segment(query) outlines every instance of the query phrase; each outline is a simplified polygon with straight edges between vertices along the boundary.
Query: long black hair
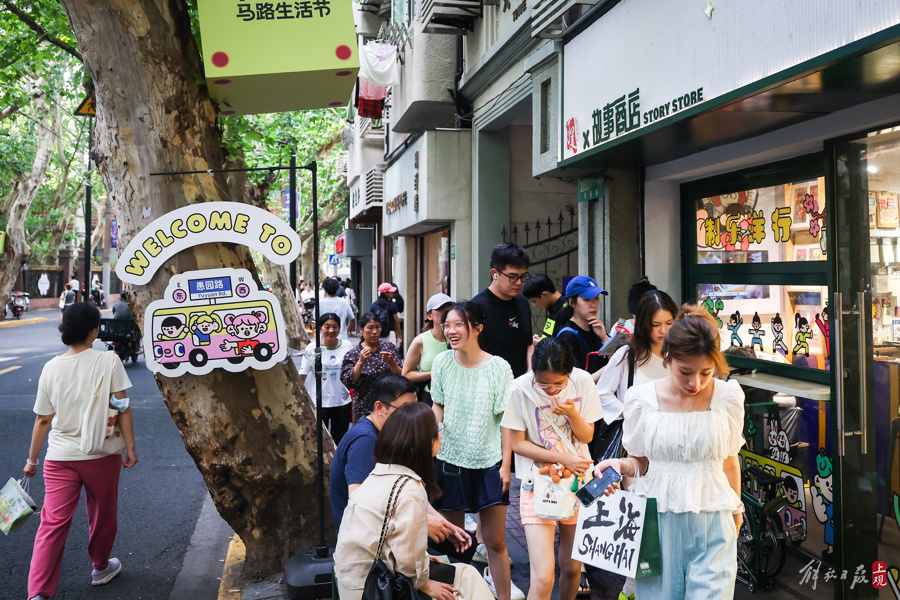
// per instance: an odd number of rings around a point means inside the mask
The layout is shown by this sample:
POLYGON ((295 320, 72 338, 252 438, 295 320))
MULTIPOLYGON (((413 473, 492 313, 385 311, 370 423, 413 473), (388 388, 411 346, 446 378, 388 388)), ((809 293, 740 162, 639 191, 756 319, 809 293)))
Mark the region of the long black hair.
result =
POLYGON ((648 362, 652 352, 651 334, 653 318, 657 311, 662 310, 669 312, 674 320, 679 311, 678 306, 667 293, 656 290, 646 291, 641 297, 635 316, 635 322, 634 331, 629 346, 628 358, 629 362, 629 370, 632 371, 648 362))

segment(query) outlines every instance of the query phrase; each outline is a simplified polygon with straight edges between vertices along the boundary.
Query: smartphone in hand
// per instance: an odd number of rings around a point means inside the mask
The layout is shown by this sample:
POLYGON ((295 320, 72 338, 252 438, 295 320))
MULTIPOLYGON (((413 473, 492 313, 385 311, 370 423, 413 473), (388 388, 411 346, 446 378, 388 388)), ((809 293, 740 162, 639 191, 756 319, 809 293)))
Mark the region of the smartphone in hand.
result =
POLYGON ((604 493, 609 486, 622 480, 622 477, 614 467, 608 467, 602 473, 600 477, 596 477, 580 489, 575 494, 578 499, 584 506, 588 506, 604 493))

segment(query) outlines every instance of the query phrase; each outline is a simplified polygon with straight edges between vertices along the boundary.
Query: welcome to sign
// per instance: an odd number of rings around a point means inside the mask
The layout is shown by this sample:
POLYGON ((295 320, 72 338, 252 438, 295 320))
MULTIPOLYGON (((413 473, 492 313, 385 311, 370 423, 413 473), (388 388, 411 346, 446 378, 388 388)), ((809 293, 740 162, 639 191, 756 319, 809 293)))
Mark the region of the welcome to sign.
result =
POLYGON ((300 237, 283 221, 268 211, 249 205, 233 202, 210 202, 189 205, 168 213, 152 222, 135 236, 121 255, 116 266, 116 272, 119 279, 125 282, 140 285, 147 284, 164 262, 182 250, 204 243, 232 243, 248 246, 260 251, 267 259, 277 264, 287 264, 296 259, 300 251, 300 237))

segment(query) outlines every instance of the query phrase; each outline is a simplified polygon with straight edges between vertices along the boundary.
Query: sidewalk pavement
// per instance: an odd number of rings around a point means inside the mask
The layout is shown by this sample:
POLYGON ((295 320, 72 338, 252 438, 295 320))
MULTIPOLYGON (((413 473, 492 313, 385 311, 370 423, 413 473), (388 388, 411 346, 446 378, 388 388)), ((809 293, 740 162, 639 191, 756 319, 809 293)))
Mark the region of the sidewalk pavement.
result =
MULTIPOLYGON (((283 579, 276 577, 270 581, 247 583, 241 582, 241 566, 244 555, 244 549, 239 537, 234 534, 224 558, 215 563, 222 568, 217 600, 287 600, 287 594, 283 579)), ((530 582, 529 564, 526 537, 519 513, 519 481, 514 475, 506 525, 508 550, 513 563, 511 573, 513 582, 527 595, 530 582)), ((591 568, 589 575, 591 591, 589 600, 616 600, 624 582, 624 577, 591 568)), ((779 581, 773 590, 759 590, 752 595, 740 581, 735 586, 735 600, 746 600, 763 598, 767 600, 787 600, 804 597, 788 589, 779 581)), ((205 600, 211 597, 207 594, 196 593, 184 594, 188 587, 180 585, 182 578, 180 574, 170 600, 205 600)), ((789 567, 782 572, 784 583, 793 578, 793 569, 789 567)), ((557 568, 557 581, 553 591, 552 600, 559 600, 558 572, 557 568)), ((192 537, 192 545, 184 559, 187 566, 195 543, 192 537)), ((474 563, 482 572, 485 565, 474 563)), ((201 522, 207 509, 205 504, 201 516, 201 522)), ((225 525, 227 535, 231 535, 231 530, 225 525)), ((197 558, 205 553, 192 553, 197 558)), ((206 556, 222 556, 206 552, 206 556)))

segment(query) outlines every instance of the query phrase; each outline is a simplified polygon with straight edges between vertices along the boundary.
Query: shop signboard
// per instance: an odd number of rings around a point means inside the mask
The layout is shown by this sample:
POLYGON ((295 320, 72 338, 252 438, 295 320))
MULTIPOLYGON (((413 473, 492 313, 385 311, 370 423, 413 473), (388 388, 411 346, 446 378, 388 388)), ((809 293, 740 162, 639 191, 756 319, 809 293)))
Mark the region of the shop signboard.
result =
POLYGON ((867 3, 836 3, 828 8, 830 18, 817 23, 815 36, 797 34, 809 29, 810 15, 821 14, 821 3, 816 0, 799 0, 787 4, 770 0, 754 4, 754 10, 743 10, 735 6, 718 6, 708 15, 692 0, 676 0, 661 3, 654 0, 637 0, 619 3, 564 46, 562 120, 563 162, 622 139, 635 137, 760 90, 772 79, 781 80, 813 61, 822 62, 826 54, 900 22, 900 3, 889 7, 867 3), (640 43, 634 36, 640 31, 640 43))
POLYGON ((578 203, 587 202, 600 198, 605 194, 605 180, 603 176, 592 176, 578 179, 578 203))
POLYGON ((206 80, 211 98, 218 103, 222 115, 238 115, 291 111, 345 105, 355 83, 359 62, 353 14, 354 3, 329 0, 262 3, 243 2, 225 3, 214 0, 199 0, 198 5, 206 80))

